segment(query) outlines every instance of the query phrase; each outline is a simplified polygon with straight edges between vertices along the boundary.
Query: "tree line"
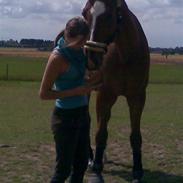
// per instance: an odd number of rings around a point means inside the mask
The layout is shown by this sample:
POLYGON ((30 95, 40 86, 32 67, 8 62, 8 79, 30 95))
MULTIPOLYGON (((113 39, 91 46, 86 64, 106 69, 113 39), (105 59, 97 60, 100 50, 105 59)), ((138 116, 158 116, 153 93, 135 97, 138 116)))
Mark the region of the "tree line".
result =
POLYGON ((167 55, 173 55, 178 54, 183 55, 183 47, 168 48, 162 48, 156 47, 158 48, 151 48, 150 46, 150 52, 153 53, 158 53, 166 56, 167 55))
POLYGON ((0 40, 0 47, 7 47, 24 48, 37 48, 37 49, 45 51, 50 50, 53 48, 54 42, 50 40, 36 39, 22 39, 19 41, 11 39, 9 40, 0 40))
MULTIPOLYGON (((52 50, 53 48, 54 42, 50 40, 36 39, 22 39, 19 41, 11 39, 7 40, 0 40, 0 47, 11 47, 32 48, 36 48, 40 50, 46 51, 48 50, 52 50)), ((183 47, 169 48, 162 48, 158 47, 154 48, 151 47, 149 48, 151 53, 157 53, 167 56, 165 55, 170 55, 179 54, 183 55, 183 47)))

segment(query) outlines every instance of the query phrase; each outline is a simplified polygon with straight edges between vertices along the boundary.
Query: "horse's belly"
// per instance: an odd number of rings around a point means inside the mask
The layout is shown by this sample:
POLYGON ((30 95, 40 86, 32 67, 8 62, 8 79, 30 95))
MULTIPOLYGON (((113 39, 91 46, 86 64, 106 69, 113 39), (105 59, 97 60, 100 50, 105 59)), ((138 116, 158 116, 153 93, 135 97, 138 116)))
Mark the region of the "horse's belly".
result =
POLYGON ((123 80, 124 81, 116 79, 115 79, 113 80, 108 80, 104 81, 104 86, 112 91, 112 93, 116 95, 117 96, 121 95, 125 95, 126 87, 125 81, 123 80))

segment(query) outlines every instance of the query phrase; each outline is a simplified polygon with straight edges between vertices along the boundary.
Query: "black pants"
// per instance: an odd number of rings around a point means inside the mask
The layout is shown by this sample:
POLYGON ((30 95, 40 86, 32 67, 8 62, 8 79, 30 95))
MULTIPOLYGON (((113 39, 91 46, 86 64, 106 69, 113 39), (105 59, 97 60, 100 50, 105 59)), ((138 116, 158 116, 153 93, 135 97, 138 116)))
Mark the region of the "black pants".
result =
POLYGON ((83 181, 84 174, 87 168, 88 163, 89 149, 89 134, 90 124, 89 119, 88 106, 78 108, 74 109, 63 109, 55 108, 52 117, 52 127, 56 148, 56 163, 55 172, 53 177, 50 183, 64 183, 67 178, 71 175, 70 179, 70 183, 82 183, 83 181))

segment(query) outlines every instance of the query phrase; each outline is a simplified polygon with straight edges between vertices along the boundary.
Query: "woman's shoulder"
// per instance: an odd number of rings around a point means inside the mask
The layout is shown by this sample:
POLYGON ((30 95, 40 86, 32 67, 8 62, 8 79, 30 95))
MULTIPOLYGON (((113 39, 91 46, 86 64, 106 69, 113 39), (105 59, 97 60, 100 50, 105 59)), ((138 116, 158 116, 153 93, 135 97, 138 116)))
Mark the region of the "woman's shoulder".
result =
POLYGON ((54 57, 59 57, 63 58, 63 56, 59 51, 58 49, 54 48, 52 52, 51 51, 51 55, 56 56, 54 57))
POLYGON ((65 55, 60 54, 60 52, 54 49, 51 53, 49 59, 58 61, 63 62, 67 62, 67 61, 64 56, 65 55))
POLYGON ((49 57, 48 62, 52 65, 56 67, 63 68, 63 69, 66 68, 67 69, 69 65, 67 60, 61 55, 54 51, 52 51, 49 57))

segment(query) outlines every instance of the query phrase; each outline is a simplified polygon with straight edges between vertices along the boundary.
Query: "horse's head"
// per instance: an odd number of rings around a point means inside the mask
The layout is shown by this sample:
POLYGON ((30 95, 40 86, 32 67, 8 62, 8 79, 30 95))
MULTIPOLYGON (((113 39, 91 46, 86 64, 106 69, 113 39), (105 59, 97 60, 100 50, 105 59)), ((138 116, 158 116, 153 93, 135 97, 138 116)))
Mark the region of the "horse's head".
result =
POLYGON ((113 39, 116 32, 117 28, 118 10, 121 5, 122 1, 120 0, 88 0, 88 1, 85 6, 82 13, 84 17, 89 23, 91 32, 90 33, 90 39, 87 43, 85 47, 87 49, 89 58, 90 59, 94 62, 95 68, 99 68, 102 63, 102 57, 107 50, 107 46, 112 40, 113 39))

